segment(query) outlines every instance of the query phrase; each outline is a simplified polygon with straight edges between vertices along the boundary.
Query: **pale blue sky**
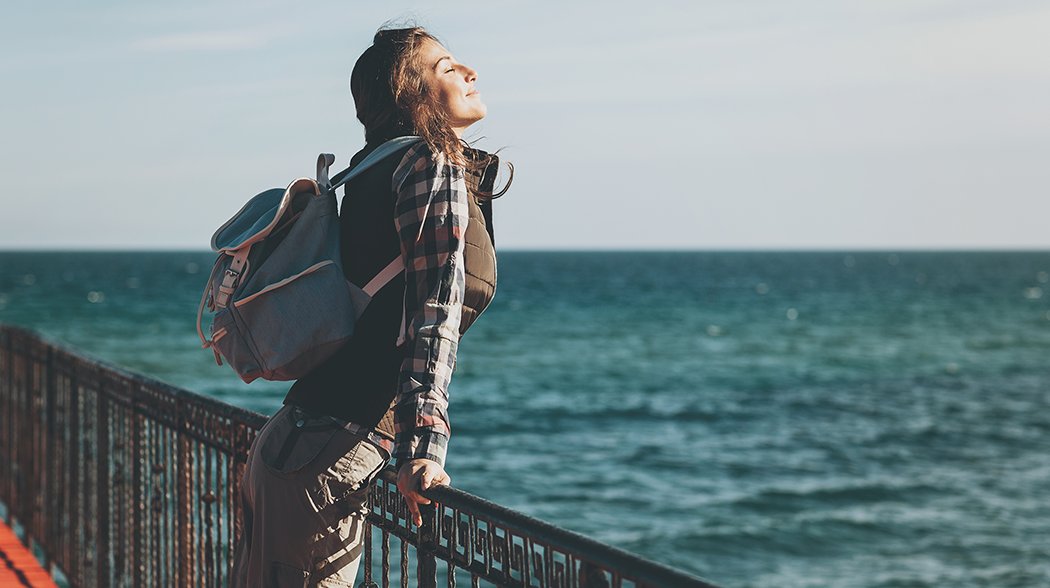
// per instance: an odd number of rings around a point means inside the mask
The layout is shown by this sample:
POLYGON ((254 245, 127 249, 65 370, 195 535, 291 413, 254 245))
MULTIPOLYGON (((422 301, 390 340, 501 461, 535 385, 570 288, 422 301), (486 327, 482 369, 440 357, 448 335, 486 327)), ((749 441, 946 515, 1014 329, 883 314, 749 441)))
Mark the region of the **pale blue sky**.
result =
POLYGON ((482 148, 498 148, 518 166, 513 190, 496 205, 497 240, 501 248, 1050 248, 1050 3, 1024 0, 780 1, 488 2, 91 2, 7 3, 0 26, 1 132, 0 248, 206 248, 212 232, 253 193, 310 173, 317 152, 334 151, 344 163, 364 142, 346 83, 351 67, 380 24, 410 17, 444 39, 456 58, 475 67, 490 116, 475 128, 482 148))

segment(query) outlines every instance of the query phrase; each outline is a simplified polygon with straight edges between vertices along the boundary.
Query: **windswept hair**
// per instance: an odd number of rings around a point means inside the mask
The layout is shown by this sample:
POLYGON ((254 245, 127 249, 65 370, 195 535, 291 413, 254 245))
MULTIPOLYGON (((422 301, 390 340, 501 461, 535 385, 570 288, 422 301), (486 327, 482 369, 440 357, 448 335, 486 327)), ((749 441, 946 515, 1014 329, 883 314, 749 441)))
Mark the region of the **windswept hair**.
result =
MULTIPOLYGON (((362 53, 351 72, 350 86, 355 103, 357 117, 365 128, 365 138, 368 143, 378 143, 400 135, 414 134, 423 138, 433 152, 443 154, 449 162, 475 172, 483 170, 492 162, 493 157, 467 157, 463 151, 470 146, 456 135, 446 113, 431 97, 420 56, 420 49, 427 40, 441 42, 423 28, 418 26, 405 28, 380 28, 375 35, 372 45, 362 53)), ((493 198, 505 194, 513 178, 513 166, 508 161, 510 175, 504 187, 498 193, 477 193, 476 197, 493 198)))

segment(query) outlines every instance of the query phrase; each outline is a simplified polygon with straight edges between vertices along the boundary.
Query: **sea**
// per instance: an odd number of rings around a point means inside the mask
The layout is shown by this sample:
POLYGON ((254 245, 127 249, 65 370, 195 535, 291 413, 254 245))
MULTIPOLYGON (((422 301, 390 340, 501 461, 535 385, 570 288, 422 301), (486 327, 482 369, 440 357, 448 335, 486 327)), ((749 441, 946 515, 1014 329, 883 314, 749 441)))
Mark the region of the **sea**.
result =
MULTIPOLYGON (((878 251, 500 252, 496 299, 463 339, 450 391, 451 437, 447 467, 455 487, 729 587, 1050 587, 1050 251, 878 251)), ((198 300, 214 258, 210 252, 22 252, 0 252, 0 322, 23 325, 117 365, 265 414, 278 409, 288 384, 258 381, 247 386, 201 347, 194 326, 198 300)))

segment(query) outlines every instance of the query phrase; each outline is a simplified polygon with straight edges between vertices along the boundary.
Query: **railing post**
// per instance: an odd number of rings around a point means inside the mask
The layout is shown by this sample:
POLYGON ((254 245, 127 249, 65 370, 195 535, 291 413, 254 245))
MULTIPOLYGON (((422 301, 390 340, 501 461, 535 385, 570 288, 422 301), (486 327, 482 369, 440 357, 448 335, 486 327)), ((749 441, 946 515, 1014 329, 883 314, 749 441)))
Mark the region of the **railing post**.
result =
POLYGON ((180 397, 177 402, 177 421, 178 463, 176 469, 177 497, 177 571, 176 586, 189 587, 194 584, 191 576, 193 551, 193 537, 190 523, 192 504, 191 468, 192 464, 190 453, 191 449, 187 423, 185 402, 180 397))
POLYGON ((6 516, 9 521, 12 517, 11 488, 15 456, 12 450, 12 431, 14 416, 12 397, 12 375, 13 371, 12 366, 13 356, 11 336, 7 331, 0 333, 0 340, 3 344, 0 348, 0 365, 5 370, 0 376, 0 429, 0 497, 4 502, 7 509, 6 516))
POLYGON ((27 389, 29 418, 27 422, 31 442, 29 446, 32 453, 31 488, 29 495, 31 510, 26 522, 25 533, 25 543, 32 551, 34 542, 38 543, 43 540, 43 498, 46 480, 46 464, 43 453, 44 446, 43 437, 42 417, 44 401, 42 391, 43 380, 42 375, 43 367, 38 356, 38 350, 44 346, 35 341, 28 358, 28 376, 27 389))
POLYGON ((144 554, 143 544, 144 538, 143 528, 144 524, 145 497, 142 474, 143 469, 142 446, 143 438, 137 396, 132 392, 134 384, 128 381, 129 392, 128 396, 132 435, 132 457, 130 465, 132 473, 133 527, 132 532, 132 560, 130 568, 135 576, 133 585, 137 586, 142 585, 145 575, 144 554))
MULTIPOLYGON (((59 520, 59 510, 57 502, 59 494, 56 490, 61 484, 58 465, 61 461, 57 453, 60 443, 56 437, 55 414, 55 405, 57 394, 56 378, 54 372, 54 349, 48 346, 46 352, 45 375, 45 405, 43 433, 44 441, 44 461, 47 474, 47 488, 41 499, 44 504, 45 517, 43 526, 44 545, 53 546, 58 543, 59 527, 54 523, 59 520)), ((53 560, 52 547, 44 550, 44 569, 51 573, 53 560)))
POLYGON ((101 371, 97 368, 92 368, 96 371, 95 378, 97 384, 96 399, 97 415, 95 420, 96 430, 96 494, 98 513, 97 523, 98 527, 95 559, 97 575, 97 586, 101 587, 110 586, 109 560, 110 548, 109 528, 110 524, 109 505, 110 501, 109 450, 109 434, 110 430, 108 416, 109 401, 101 371))
POLYGON ((427 505, 420 505, 421 516, 423 523, 419 528, 417 550, 417 577, 418 585, 422 588, 436 588, 437 577, 436 568, 435 549, 437 545, 437 510, 434 503, 427 505))
POLYGON ((81 398, 78 375, 75 370, 70 370, 69 378, 68 413, 67 420, 69 429, 69 444, 66 449, 69 486, 69 501, 65 516, 69 518, 70 536, 67 545, 69 557, 66 563, 66 573, 78 578, 83 577, 84 555, 80 547, 81 532, 84 528, 83 522, 84 500, 83 483, 81 471, 81 398))
POLYGON ((20 363, 24 364, 24 360, 16 355, 12 349, 11 358, 11 373, 10 382, 12 419, 11 423, 10 438, 13 457, 11 471, 11 500, 8 506, 12 511, 11 520, 20 522, 26 511, 24 504, 24 472, 26 468, 25 457, 23 424, 27 416, 24 412, 24 387, 20 385, 19 377, 20 363))

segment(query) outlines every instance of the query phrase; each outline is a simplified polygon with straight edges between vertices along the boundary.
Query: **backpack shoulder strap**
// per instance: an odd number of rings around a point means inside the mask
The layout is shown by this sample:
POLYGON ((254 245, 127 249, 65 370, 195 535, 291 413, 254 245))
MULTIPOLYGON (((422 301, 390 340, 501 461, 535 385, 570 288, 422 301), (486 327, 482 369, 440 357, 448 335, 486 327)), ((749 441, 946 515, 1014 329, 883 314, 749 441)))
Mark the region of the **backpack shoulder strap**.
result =
MULTIPOLYGON (((401 149, 422 140, 420 136, 403 136, 391 139, 383 143, 356 165, 347 168, 329 179, 329 169, 335 160, 334 155, 325 153, 319 154, 317 162, 317 182, 320 189, 325 192, 333 191, 377 163, 401 149)), ((369 298, 373 297, 379 290, 404 270, 404 264, 400 254, 370 280, 362 289, 369 298)))
POLYGON ((334 155, 326 153, 319 155, 317 165, 317 181, 322 190, 332 190, 336 189, 385 158, 402 148, 418 142, 421 138, 417 136, 404 136, 391 139, 382 144, 355 166, 349 167, 329 179, 328 170, 335 160, 334 155))
POLYGON ((405 266, 400 254, 385 267, 371 280, 361 289, 371 297, 374 297, 379 290, 391 281, 404 270, 405 266))

